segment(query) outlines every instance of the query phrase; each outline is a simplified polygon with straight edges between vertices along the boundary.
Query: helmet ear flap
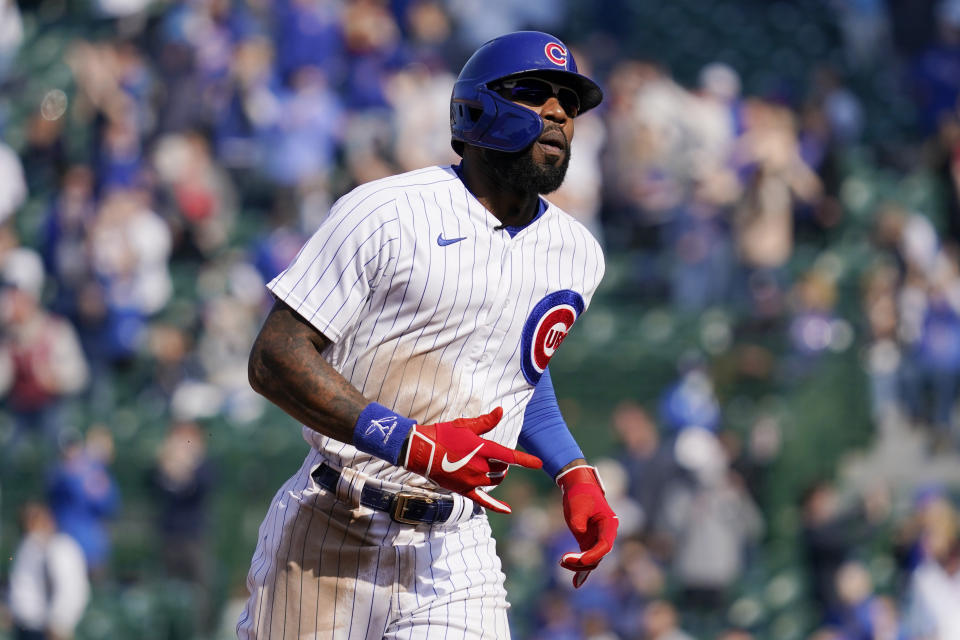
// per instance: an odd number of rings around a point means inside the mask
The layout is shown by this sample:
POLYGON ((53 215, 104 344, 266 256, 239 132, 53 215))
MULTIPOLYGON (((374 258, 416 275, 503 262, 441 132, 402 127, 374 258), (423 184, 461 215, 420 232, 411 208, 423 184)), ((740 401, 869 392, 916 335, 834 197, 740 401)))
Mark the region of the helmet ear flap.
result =
POLYGON ((543 121, 537 114, 530 110, 506 100, 487 87, 477 89, 474 101, 454 100, 451 104, 451 121, 454 138, 473 145, 508 152, 515 152, 524 149, 539 136, 543 128, 543 121))
POLYGON ((451 103, 451 121, 454 134, 458 137, 469 143, 473 144, 482 139, 484 134, 496 118, 498 110, 494 99, 483 90, 473 96, 473 100, 454 99, 451 103))

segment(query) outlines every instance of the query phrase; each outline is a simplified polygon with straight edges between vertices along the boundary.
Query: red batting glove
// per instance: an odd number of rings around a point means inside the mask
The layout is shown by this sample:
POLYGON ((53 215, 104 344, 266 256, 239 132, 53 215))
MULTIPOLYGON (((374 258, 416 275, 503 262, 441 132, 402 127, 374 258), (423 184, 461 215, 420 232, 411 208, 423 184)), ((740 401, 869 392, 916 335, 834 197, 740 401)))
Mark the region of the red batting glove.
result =
POLYGON ((612 549, 618 526, 618 519, 606 501, 602 484, 595 468, 587 465, 580 465, 572 468, 558 475, 556 481, 563 493, 563 510, 565 519, 580 547, 580 553, 567 553, 562 556, 560 563, 563 567, 574 572, 573 585, 578 588, 585 582, 591 570, 595 569, 603 557, 612 549))
POLYGON ((485 507, 504 513, 511 513, 509 505, 493 498, 479 487, 498 485, 506 475, 509 465, 514 464, 537 470, 542 466, 542 460, 526 453, 508 448, 479 436, 492 430, 502 418, 503 412, 501 406, 489 413, 475 418, 464 418, 428 425, 416 425, 411 428, 408 437, 404 467, 432 480, 440 486, 464 495, 485 507))

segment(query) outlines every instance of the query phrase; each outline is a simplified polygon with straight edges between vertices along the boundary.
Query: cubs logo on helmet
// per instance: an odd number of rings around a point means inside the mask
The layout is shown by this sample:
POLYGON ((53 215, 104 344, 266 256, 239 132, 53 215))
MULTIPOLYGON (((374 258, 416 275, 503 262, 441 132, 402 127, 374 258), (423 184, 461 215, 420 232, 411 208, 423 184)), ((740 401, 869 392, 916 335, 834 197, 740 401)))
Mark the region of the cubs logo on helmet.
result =
POLYGON ((567 49, 558 43, 548 43, 545 47, 544 51, 547 58, 552 62, 562 67, 565 67, 567 60, 567 49))
POLYGON ((521 370, 526 380, 534 386, 538 383, 552 356, 565 338, 573 324, 584 308, 583 298, 578 292, 565 289, 547 295, 535 305, 524 325, 521 340, 521 370))

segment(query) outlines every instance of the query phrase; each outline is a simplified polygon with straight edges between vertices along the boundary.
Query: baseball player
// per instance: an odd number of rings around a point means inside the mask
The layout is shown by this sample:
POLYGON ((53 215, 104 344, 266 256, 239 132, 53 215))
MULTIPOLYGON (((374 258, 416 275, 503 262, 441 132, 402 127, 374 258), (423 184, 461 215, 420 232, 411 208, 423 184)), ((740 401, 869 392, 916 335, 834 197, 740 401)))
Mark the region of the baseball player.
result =
POLYGON ((504 577, 484 510, 510 513, 510 507, 490 494, 512 465, 545 469, 561 487, 564 515, 580 547, 561 558, 578 588, 613 544, 618 526, 594 467, 588 466, 559 413, 547 364, 592 297, 604 272, 603 256, 597 243, 579 223, 540 196, 561 186, 569 159, 575 117, 601 103, 601 89, 578 71, 573 56, 561 40, 541 32, 515 32, 483 44, 462 68, 451 98, 452 144, 463 160, 459 165, 423 169, 364 184, 341 198, 292 263, 267 286, 277 299, 252 348, 248 372, 254 388, 304 424, 303 435, 312 448, 300 468, 278 491, 263 522, 247 580, 250 596, 237 628, 240 639, 510 638, 504 577))

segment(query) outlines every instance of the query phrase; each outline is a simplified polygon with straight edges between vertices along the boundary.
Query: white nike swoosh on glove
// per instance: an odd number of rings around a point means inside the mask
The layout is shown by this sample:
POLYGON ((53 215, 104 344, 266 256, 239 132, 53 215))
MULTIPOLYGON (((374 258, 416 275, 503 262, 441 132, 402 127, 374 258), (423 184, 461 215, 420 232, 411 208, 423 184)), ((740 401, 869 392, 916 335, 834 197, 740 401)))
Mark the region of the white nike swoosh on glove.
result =
POLYGON ((477 448, 459 460, 455 461, 450 461, 445 452, 441 462, 441 466, 444 472, 451 473, 455 472, 468 464, 475 454, 477 454, 484 445, 482 442, 477 448))

